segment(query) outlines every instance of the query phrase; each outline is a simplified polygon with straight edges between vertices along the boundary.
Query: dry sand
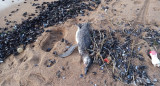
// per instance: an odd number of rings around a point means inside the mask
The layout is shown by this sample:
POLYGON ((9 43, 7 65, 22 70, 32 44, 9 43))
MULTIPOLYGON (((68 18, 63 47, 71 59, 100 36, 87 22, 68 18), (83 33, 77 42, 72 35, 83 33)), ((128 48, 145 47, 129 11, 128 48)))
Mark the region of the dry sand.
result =
MULTIPOLYGON (((96 86, 125 86, 127 85, 119 81, 115 82, 111 76, 106 69, 104 71, 100 70, 98 65, 94 64, 89 71, 87 76, 80 78, 80 74, 84 74, 83 68, 84 66, 80 62, 80 56, 77 49, 69 56, 65 58, 59 58, 52 55, 53 51, 57 51, 58 53, 62 53, 67 45, 60 40, 63 38, 67 40, 71 43, 75 45, 75 33, 77 29, 75 25, 76 24, 84 22, 91 22, 93 27, 96 29, 108 29, 108 26, 121 29, 124 28, 124 24, 131 23, 134 27, 138 24, 143 24, 148 25, 153 28, 160 30, 160 15, 159 17, 160 11, 160 0, 112 0, 107 4, 102 0, 102 2, 99 6, 95 11, 89 12, 90 15, 86 16, 80 16, 74 19, 70 19, 63 24, 47 28, 46 28, 54 31, 51 33, 44 32, 36 41, 35 43, 29 44, 25 50, 20 55, 16 56, 11 55, 4 63, 0 64, 0 85, 3 86, 94 86, 96 83, 96 86), (50 67, 46 67, 46 64, 49 59, 57 61, 50 67), (106 12, 102 9, 102 6, 107 6, 110 8, 106 12), (52 50, 49 52, 44 52, 48 47, 52 47, 52 50), (59 79, 56 75, 57 71, 60 71, 61 75, 59 79), (97 75, 93 75, 92 72, 97 72, 97 75), (64 67, 64 70, 61 68, 64 67)), ((41 3, 44 1, 52 1, 50 0, 38 0, 40 1, 27 0, 27 3, 23 3, 17 4, 0 12, 0 27, 9 27, 5 25, 4 19, 5 15, 7 19, 12 21, 14 20, 19 23, 26 18, 21 15, 25 12, 30 14, 35 12, 35 7, 31 7, 32 3, 41 3), (9 16, 10 12, 19 8, 19 11, 9 16)), ((154 86, 160 86, 160 69, 153 66, 149 60, 148 61, 148 56, 144 55, 145 61, 137 64, 144 64, 148 66, 148 73, 151 79, 155 78, 159 81, 154 86)), ((144 50, 144 54, 145 54, 145 48, 144 50)), ((160 53, 160 48, 158 52, 160 53)))

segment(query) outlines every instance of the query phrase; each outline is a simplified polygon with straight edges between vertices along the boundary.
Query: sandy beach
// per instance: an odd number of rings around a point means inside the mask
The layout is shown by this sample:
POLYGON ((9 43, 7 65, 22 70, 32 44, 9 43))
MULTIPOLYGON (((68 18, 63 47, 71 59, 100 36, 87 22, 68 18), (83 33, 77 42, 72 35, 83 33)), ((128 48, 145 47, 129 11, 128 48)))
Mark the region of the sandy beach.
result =
POLYGON ((9 0, 5 0, 3 1, 4 0, 0 1, 0 11, 2 11, 11 6, 15 4, 17 4, 23 2, 25 0, 19 0, 21 1, 17 0, 11 0, 13 1, 9 0))
MULTIPOLYGON (((63 58, 56 57, 53 53, 55 50, 59 54, 64 52, 66 48, 66 43, 61 42, 62 38, 63 38, 73 45, 76 45, 75 36, 77 29, 76 24, 88 22, 92 22, 92 27, 97 30, 113 28, 114 29, 126 29, 125 24, 130 24, 134 25, 128 28, 136 28, 136 26, 142 24, 148 26, 153 29, 160 31, 160 0, 101 0, 101 3, 96 10, 92 11, 86 11, 90 15, 84 16, 79 16, 73 19, 69 19, 64 23, 45 28, 45 30, 50 30, 54 31, 50 33, 44 32, 38 37, 35 42, 28 45, 24 51, 17 56, 12 55, 7 58, 4 63, 0 63, 0 85, 3 86, 134 86, 134 84, 125 84, 120 81, 114 81, 111 74, 108 72, 107 68, 102 71, 97 64, 93 64, 90 69, 87 75, 85 75, 81 79, 80 74, 84 74, 84 67, 83 63, 80 63, 81 57, 78 52, 77 47, 74 51, 69 57, 63 58), (56 62, 49 67, 47 67, 49 59, 56 62), (50 52, 46 52, 46 49, 51 47, 52 48, 50 52), (108 8, 107 10, 101 9, 107 6, 108 8), (61 73, 58 78, 57 73, 61 73), (96 75, 92 73, 96 71, 96 75)), ((14 22, 6 25, 5 19, 12 21, 16 21, 16 24, 19 24, 30 16, 24 17, 23 15, 26 11, 28 15, 33 13, 35 14, 32 18, 39 14, 39 10, 36 9, 36 6, 32 6, 34 2, 37 4, 41 4, 45 1, 46 2, 56 1, 54 0, 28 0, 22 1, 19 0, 15 1, 13 5, 8 7, 11 4, 5 5, 4 2, 12 3, 6 0, 7 1, 0 1, 0 27, 6 27, 10 29, 8 30, 13 30, 12 26, 16 25, 14 22), (15 11, 14 14, 10 12, 15 11)), ((145 52, 149 47, 147 47, 141 51, 144 57, 145 61, 140 63, 137 60, 137 64, 143 65, 144 64, 148 66, 147 72, 151 80, 157 79, 155 86, 160 86, 160 69, 153 66, 151 62, 145 52)), ((158 54, 160 54, 160 48, 157 49, 158 54)), ((1 33, 3 30, 1 28, 1 33)), ((134 62, 136 63, 136 59, 134 62)))

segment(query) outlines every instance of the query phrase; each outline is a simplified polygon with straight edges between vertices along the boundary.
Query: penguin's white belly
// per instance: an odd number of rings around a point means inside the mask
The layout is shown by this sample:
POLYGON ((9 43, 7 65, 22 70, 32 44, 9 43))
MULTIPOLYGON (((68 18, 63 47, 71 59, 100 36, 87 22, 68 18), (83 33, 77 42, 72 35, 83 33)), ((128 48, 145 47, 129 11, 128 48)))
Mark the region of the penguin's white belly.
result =
POLYGON ((79 39, 78 35, 79 31, 79 28, 76 32, 76 37, 75 38, 78 45, 79 39))

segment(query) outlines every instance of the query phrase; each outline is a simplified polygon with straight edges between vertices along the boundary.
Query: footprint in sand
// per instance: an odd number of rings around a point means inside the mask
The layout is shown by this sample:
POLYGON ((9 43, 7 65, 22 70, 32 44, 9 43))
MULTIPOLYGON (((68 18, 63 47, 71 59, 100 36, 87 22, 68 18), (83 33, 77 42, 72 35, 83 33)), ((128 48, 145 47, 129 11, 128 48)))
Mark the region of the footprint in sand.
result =
POLYGON ((56 42, 61 40, 63 36, 64 32, 62 29, 64 28, 53 28, 55 29, 50 31, 52 32, 49 32, 49 34, 45 40, 44 38, 44 42, 42 39, 42 48, 41 46, 42 50, 47 51, 48 48, 53 48, 53 47, 56 42))
POLYGON ((23 80, 25 79, 21 79, 19 82, 19 85, 22 86, 34 86, 33 83, 34 82, 23 80))
POLYGON ((31 74, 28 76, 28 80, 32 82, 34 82, 35 85, 40 86, 43 84, 41 83, 45 83, 45 78, 40 74, 31 74))
POLYGON ((16 80, 10 77, 11 78, 7 78, 5 79, 4 77, 4 80, 0 86, 17 86, 17 84, 16 82, 15 84, 16 80))
POLYGON ((30 61, 30 62, 31 65, 35 65, 39 64, 40 60, 40 57, 38 56, 33 56, 30 61))
POLYGON ((25 62, 28 58, 29 57, 25 56, 19 60, 20 63, 25 62))
POLYGON ((25 70, 29 69, 29 66, 27 62, 25 65, 24 63, 23 69, 25 70))

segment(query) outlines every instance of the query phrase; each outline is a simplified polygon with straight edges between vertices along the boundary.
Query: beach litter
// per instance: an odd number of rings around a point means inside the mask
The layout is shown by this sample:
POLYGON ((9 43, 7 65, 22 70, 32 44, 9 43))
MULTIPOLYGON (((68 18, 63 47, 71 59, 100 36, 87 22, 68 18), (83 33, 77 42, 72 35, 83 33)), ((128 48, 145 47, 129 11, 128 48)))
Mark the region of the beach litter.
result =
MULTIPOLYGON (((104 70, 106 68, 112 76, 115 81, 121 81, 127 84, 146 85, 146 86, 150 85, 154 85, 153 84, 150 78, 147 73, 147 66, 145 65, 139 65, 135 64, 134 60, 140 60, 137 62, 141 63, 145 62, 145 58, 141 52, 140 54, 140 52, 145 45, 143 44, 145 43, 139 43, 135 41, 140 40, 145 40, 147 35, 142 34, 145 33, 150 34, 150 31, 159 34, 158 31, 152 30, 148 31, 148 28, 142 27, 144 28, 132 29, 126 29, 122 30, 118 29, 113 29, 109 27, 108 29, 102 30, 94 30, 93 29, 91 38, 92 40, 92 44, 88 50, 90 53, 91 58, 92 56, 93 63, 101 65, 100 66, 100 70, 104 70)), ((152 40, 154 39, 146 40, 146 42, 151 46, 152 46, 155 44, 151 42, 153 41, 159 45, 160 43, 156 40, 160 40, 160 36, 159 35, 155 35, 158 39, 152 40)), ((155 57, 157 57, 157 53, 155 51, 151 51, 150 54, 150 55, 156 59, 153 60, 156 60, 156 64, 159 64, 159 60, 155 57)))
POLYGON ((155 68, 156 66, 159 67, 160 67, 160 60, 158 59, 157 52, 156 51, 152 49, 149 53, 151 58, 151 61, 155 68))

